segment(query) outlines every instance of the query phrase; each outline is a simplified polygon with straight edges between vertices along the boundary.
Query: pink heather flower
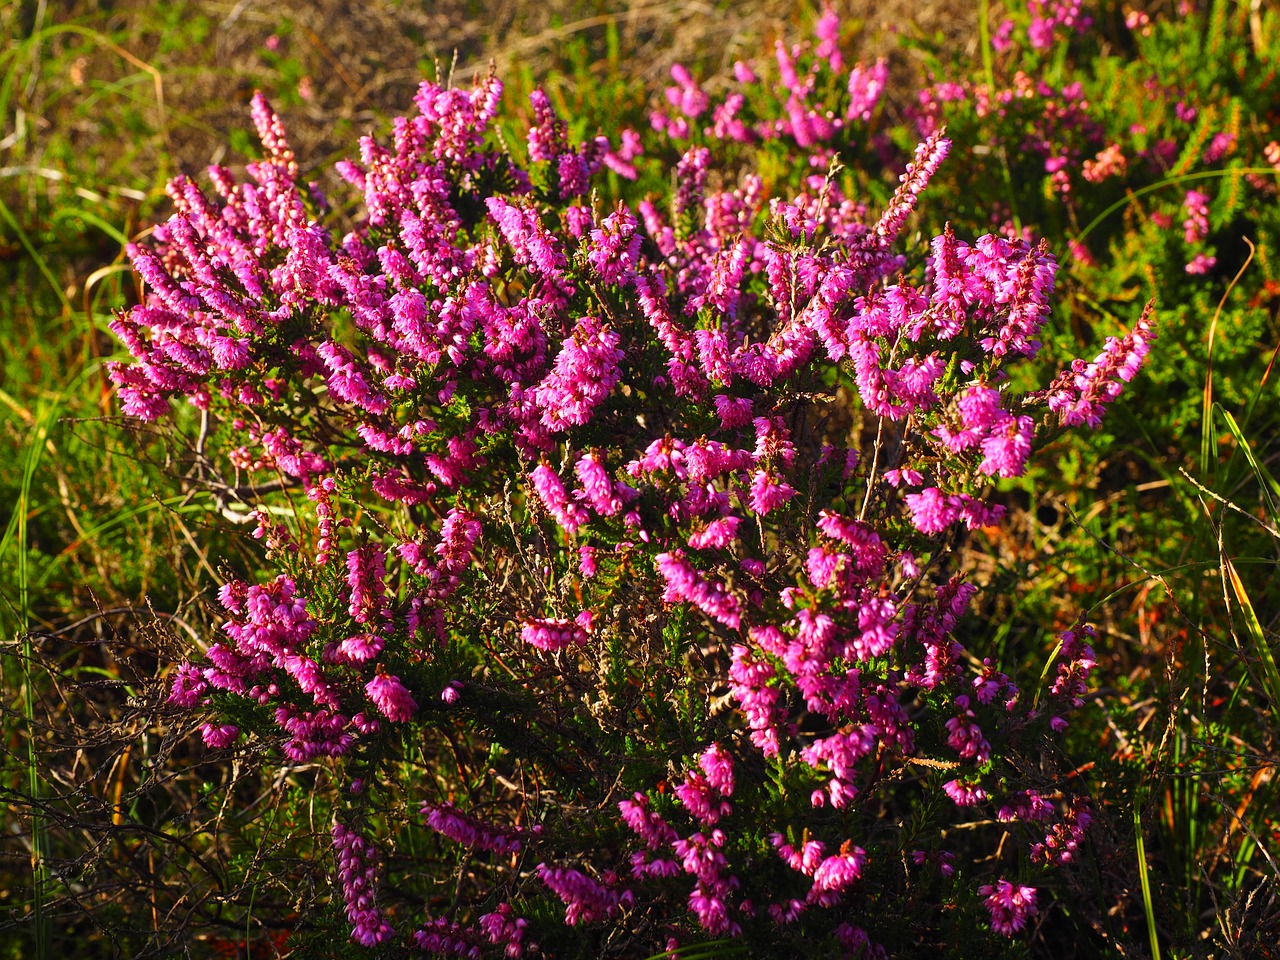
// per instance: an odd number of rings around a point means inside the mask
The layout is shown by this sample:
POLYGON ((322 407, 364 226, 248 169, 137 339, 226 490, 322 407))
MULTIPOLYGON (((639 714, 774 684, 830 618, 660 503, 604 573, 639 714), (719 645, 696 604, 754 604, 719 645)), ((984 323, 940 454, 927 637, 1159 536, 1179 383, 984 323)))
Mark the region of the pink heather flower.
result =
POLYGON ((1017 688, 1006 674, 995 669, 990 659, 985 658, 981 673, 971 679, 976 698, 983 704, 990 704, 999 696, 1004 695, 1007 709, 1012 709, 1018 695, 1017 688))
POLYGON ((1053 805, 1036 791, 1028 790, 1010 795, 998 809, 997 820, 1001 822, 1011 822, 1020 821, 1037 822, 1047 820, 1053 813, 1053 805))
POLYGON ((886 86, 888 77, 888 63, 883 57, 869 67, 865 67, 860 63, 854 66, 850 71, 847 87, 850 101, 845 113, 845 119, 854 119, 866 122, 870 120, 886 86))
POLYGON ((723 898, 714 893, 717 888, 699 884, 691 893, 688 901, 690 909, 697 917, 701 926, 713 936, 727 935, 736 937, 741 934, 741 926, 729 918, 728 907, 723 898))
POLYGON ((959 516, 957 506, 936 487, 930 487, 917 494, 907 494, 904 499, 912 515, 912 522, 920 532, 928 534, 941 532, 953 523, 959 516))
POLYGON ((813 885, 807 898, 811 902, 816 902, 825 905, 833 905, 846 888, 861 878, 863 868, 867 860, 866 852, 861 848, 846 842, 839 853, 823 860, 813 872, 813 885))
POLYGON ((470 960, 478 960, 482 956, 476 931, 457 922, 441 918, 435 918, 427 921, 413 936, 413 944, 419 951, 435 956, 446 956, 451 955, 466 957, 470 960))
POLYGON ((508 903, 500 903, 494 912, 483 915, 479 918, 478 925, 492 945, 504 946, 503 955, 509 958, 519 958, 525 955, 525 946, 523 942, 529 922, 523 918, 512 917, 512 909, 508 903))
POLYGON ((440 528, 440 539, 433 551, 439 556, 441 568, 452 572, 464 569, 471 563, 476 544, 482 533, 481 523, 468 511, 455 507, 450 510, 440 528))
POLYGON ((805 912, 806 904, 798 899, 792 898, 782 903, 770 904, 767 912, 770 918, 778 925, 787 925, 795 922, 805 912))
POLYGON ((586 511, 579 505, 570 500, 559 477, 546 464, 540 464, 532 472, 529 478, 535 491, 550 514, 565 531, 572 534, 589 518, 586 511))
POLYGON ((711 154, 709 148, 693 146, 689 148, 677 163, 675 175, 677 189, 673 207, 676 218, 702 205, 711 154))
POLYGON ((860 605, 858 613, 858 628, 861 632, 851 645, 855 656, 861 660, 870 660, 887 654, 892 648, 897 638, 899 628, 895 620, 899 610, 891 597, 872 597, 867 599, 860 605))
POLYGON ((382 613, 384 602, 385 553, 377 546, 366 546, 349 552, 347 556, 347 581, 349 592, 349 614, 359 623, 365 623, 375 616, 382 613))
POLYGON ((722 429, 729 430, 744 426, 752 421, 752 401, 748 398, 734 398, 724 395, 716 395, 713 400, 716 411, 721 420, 722 429))
POLYGON ((903 550, 898 556, 897 561, 903 578, 908 580, 917 578, 920 574, 920 568, 918 564, 916 556, 912 552, 903 550))
POLYGON ((1028 0, 1027 8, 1032 18, 1028 30, 1028 38, 1033 49, 1047 49, 1055 43, 1057 27, 1062 26, 1083 34, 1092 24, 1092 19, 1082 12, 1082 0, 1028 0))
POLYGON ((1212 164, 1217 162, 1234 149, 1237 138, 1235 134, 1228 132, 1219 132, 1212 139, 1210 143, 1203 152, 1202 158, 1205 164, 1212 164))
POLYGON ((707 614, 732 629, 738 629, 741 621, 741 602, 721 586, 705 578, 702 573, 685 561, 681 551, 672 552, 664 552, 655 556, 655 566, 665 582, 663 601, 667 603, 690 602, 707 614))
POLYGON ((449 803, 438 804, 424 803, 419 810, 430 828, 459 844, 501 854, 518 853, 523 847, 522 831, 489 823, 461 811, 449 803))
POLYGON ((649 809, 649 800, 642 792, 636 792, 631 800, 620 801, 618 805, 622 820, 651 850, 674 843, 678 838, 677 833, 660 814, 649 809))
POLYGON ((396 931, 378 910, 376 898, 378 867, 376 850, 358 834, 335 822, 332 832, 334 849, 338 867, 338 877, 342 887, 348 921, 352 925, 351 939, 363 946, 370 947, 394 937, 396 931))
POLYGON ((441 699, 446 704, 451 705, 455 703, 460 699, 462 687, 461 683, 457 681, 451 681, 442 688, 441 699))
POLYGON ((980 442, 984 458, 977 468, 984 474, 1009 478, 1022 476, 1029 456, 1034 435, 1034 422, 1031 417, 1023 416, 1015 419, 1010 416, 1008 422, 998 433, 994 431, 980 442))
POLYGON ((712 888, 719 885, 721 872, 727 865, 727 861, 720 849, 724 844, 725 836, 720 829, 711 830, 709 837, 696 832, 687 838, 676 840, 672 845, 673 851, 680 857, 684 870, 698 879, 700 883, 712 888))
POLYGON ((634 478, 640 478, 642 474, 670 472, 678 479, 683 480, 688 476, 685 464, 686 457, 684 452, 686 445, 683 440, 663 437, 652 441, 639 459, 632 461, 626 465, 627 473, 634 478))
POLYGON ((1079 263, 1088 267, 1096 266, 1096 260, 1087 246, 1079 240, 1071 239, 1068 244, 1070 256, 1079 263))
POLYGON ((1061 423, 1068 426, 1084 424, 1095 428, 1100 425, 1105 408, 1121 395, 1125 383, 1132 380, 1148 354, 1150 342, 1155 339, 1154 299, 1148 303, 1133 330, 1123 338, 1108 337, 1104 350, 1089 365, 1079 358, 1053 381, 1046 394, 1049 409, 1058 414, 1061 423))
POLYGON ((560 278, 567 264, 557 239, 544 228, 537 212, 531 208, 512 205, 499 197, 491 196, 485 200, 491 218, 510 247, 516 262, 547 278, 556 279, 560 278))
POLYGON ((167 701, 183 708, 190 709, 198 705, 208 685, 205 681, 201 670, 192 664, 183 662, 178 668, 175 674, 167 701))
POLYGON ((1183 208, 1187 215, 1183 223, 1184 233, 1184 241, 1189 245, 1193 245, 1203 242, 1209 231, 1208 208, 1209 195, 1196 190, 1188 190, 1184 197, 1183 208))
POLYGON ((624 128, 620 134, 620 143, 618 154, 624 161, 631 161, 644 153, 643 142, 638 132, 630 128, 624 128))
POLYGON ((620 339, 617 333, 602 325, 598 319, 588 316, 578 321, 572 336, 564 341, 552 370, 533 390, 534 398, 541 411, 542 422, 551 432, 564 431, 573 426, 581 426, 589 421, 594 410, 610 393, 619 376, 618 365, 624 354, 618 347, 620 339))
POLYGON ((671 66, 670 73, 676 85, 665 89, 664 94, 669 103, 691 120, 704 112, 709 105, 710 100, 706 93, 702 91, 687 69, 680 62, 671 66))
POLYGON ((417 705, 408 691, 395 676, 380 672, 366 684, 365 691, 383 715, 393 722, 407 721, 417 709, 417 705))
POLYGON ((544 651, 555 652, 573 645, 583 645, 588 641, 587 632, 578 622, 562 619, 542 619, 534 618, 526 622, 521 631, 521 638, 528 644, 544 651))
POLYGON ((353 662, 364 662, 374 659, 383 650, 384 638, 378 634, 364 633, 347 638, 338 645, 338 651, 343 659, 353 662))
POLYGON ((641 238, 637 231, 637 222, 626 206, 620 206, 618 210, 606 217, 597 228, 591 230, 585 247, 588 261, 604 283, 612 285, 633 276, 640 259, 641 238))
POLYGON ((714 825, 722 816, 726 816, 732 812, 732 805, 718 796, 719 792, 712 787, 702 773, 697 771, 689 771, 682 782, 675 787, 675 794, 685 808, 694 819, 707 826, 714 825))
POLYGON ((918 198, 949 152, 952 143, 943 136, 945 130, 939 130, 917 146, 914 158, 900 178, 901 183, 872 233, 883 250, 895 242, 908 217, 915 208, 918 198))
POLYGON ((533 109, 535 123, 527 133, 530 159, 536 162, 544 162, 552 160, 556 155, 567 149, 566 124, 556 115, 547 94, 539 87, 530 94, 530 102, 533 109))
POLYGON ((1206 274, 1216 266, 1217 260, 1216 256, 1200 253, 1185 265, 1184 269, 1187 274, 1194 275, 1202 275, 1206 274))
POLYGON ((736 516, 718 518, 705 527, 690 534, 687 542, 689 547, 696 550, 717 549, 726 547, 736 539, 737 528, 741 522, 741 518, 736 516))
POLYGON ((1037 914, 1036 898, 1037 892, 1035 888, 1017 885, 1001 878, 995 885, 984 885, 979 890, 991 915, 992 930, 1005 936, 1012 936, 1025 928, 1028 919, 1037 914))
POLYGON ((608 472, 594 453, 587 453, 576 463, 575 470, 582 485, 580 496, 588 502, 596 512, 603 516, 613 516, 619 513, 625 505, 624 501, 608 472))
POLYGON ((218 725, 210 723, 206 723, 200 726, 203 742, 211 749, 223 749, 230 746, 235 740, 239 733, 239 729, 236 725, 230 724, 218 725))
POLYGON ((735 786, 732 757, 718 744, 713 744, 704 751, 699 760, 699 764, 705 773, 711 786, 727 797, 733 794, 735 786))
POLYGON ((910 468, 899 469, 895 468, 886 471, 883 475, 885 481, 892 487, 906 486, 910 487, 923 486, 924 478, 920 472, 910 468))
MULTIPOLYGON (((336 757, 345 754, 353 742, 353 736, 345 731, 349 721, 344 715, 325 709, 314 711, 301 711, 288 705, 277 708, 275 718, 278 725, 291 738, 283 745, 283 752, 293 761, 299 763, 309 762, 318 757, 336 757)), ((350 725, 371 733, 376 727, 376 723, 358 714, 350 720, 350 725)))
POLYGON ((1062 698, 1073 708, 1083 706, 1083 697, 1087 690, 1087 677, 1096 663, 1094 651, 1088 641, 1097 637, 1093 628, 1085 624, 1081 624, 1060 634, 1060 648, 1058 652, 1056 676, 1050 694, 1062 698))
POLYGON ((962 807, 973 806, 986 800, 987 796, 986 791, 980 786, 953 779, 943 784, 943 790, 956 805, 962 807))
POLYGON ((569 868, 554 867, 541 862, 536 869, 539 879, 566 904, 565 922, 572 927, 580 922, 596 923, 616 914, 620 906, 629 906, 634 898, 630 891, 619 894, 579 871, 569 868))
POLYGON ((764 516, 788 502, 796 493, 795 489, 768 470, 759 470, 753 475, 750 489, 749 506, 757 515, 764 516))
MULTIPOLYGON (((679 863, 673 860, 662 858, 651 859, 646 851, 636 851, 630 857, 632 874, 638 879, 651 878, 667 878, 678 877, 683 873, 683 869, 679 863)), ((673 832, 673 840, 676 838, 673 832)))
POLYGON ((840 17, 828 4, 824 4, 822 14, 815 26, 815 37, 819 41, 814 50, 815 56, 826 59, 832 71, 838 73, 843 69, 843 61, 839 49, 840 17))
POLYGON ((849 729, 815 741, 801 750, 801 758, 811 766, 817 768, 824 764, 833 773, 833 779, 829 785, 833 804, 840 808, 845 800, 853 798, 855 791, 849 784, 857 778, 856 764, 874 751, 878 742, 876 728, 868 724, 856 724, 849 729))
POLYGON ((785 837, 780 833, 772 833, 769 838, 779 856, 791 869, 812 877, 824 859, 826 847, 820 840, 808 840, 798 850, 786 842, 785 837))
POLYGON ((779 707, 780 693, 778 689, 767 684, 776 674, 776 670, 767 660, 754 658, 748 648, 736 643, 732 650, 732 660, 730 668, 730 691, 739 704, 751 730, 751 740, 766 757, 777 756, 780 750, 778 724, 785 722, 785 711, 779 707))
POLYGON ((1077 797, 1072 800, 1071 808, 1064 820, 1052 826, 1041 843, 1032 844, 1029 852, 1031 861, 1048 865, 1062 865, 1072 862, 1079 845, 1083 840, 1092 820, 1092 814, 1087 798, 1077 797))
MULTIPOLYGON (((959 753, 962 759, 971 759, 983 764, 990 758, 990 745, 983 735, 981 729, 974 720, 974 713, 965 708, 963 714, 948 720, 945 725, 948 732, 948 744, 959 753)), ((957 700, 957 705, 968 699, 960 696, 957 700)))

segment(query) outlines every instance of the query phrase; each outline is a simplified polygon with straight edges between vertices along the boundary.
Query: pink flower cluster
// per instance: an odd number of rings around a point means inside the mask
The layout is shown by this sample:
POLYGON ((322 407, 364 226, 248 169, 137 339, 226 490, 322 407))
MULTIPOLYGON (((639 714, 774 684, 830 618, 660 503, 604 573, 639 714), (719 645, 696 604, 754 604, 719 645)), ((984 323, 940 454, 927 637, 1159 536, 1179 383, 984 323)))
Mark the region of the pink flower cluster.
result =
POLYGON ((338 875, 348 919, 352 926, 351 938, 363 946, 369 947, 386 941, 395 936, 395 930, 378 910, 376 897, 378 874, 377 858, 373 847, 357 833, 335 822, 332 831, 334 850, 338 865, 338 875))
MULTIPOLYGON (((679 68, 658 126, 682 142, 669 193, 634 205, 588 203, 594 176, 644 155, 628 137, 616 153, 602 137, 575 145, 544 93, 535 93, 524 167, 489 132, 502 87, 490 77, 464 92, 426 83, 386 145, 369 136, 339 172, 359 194, 363 220, 337 231, 298 172, 278 119, 259 97, 253 111, 266 152, 242 184, 214 169, 214 200, 185 179, 173 185, 176 212, 133 257, 149 295, 113 325, 135 361, 110 367, 127 412, 154 420, 178 397, 208 411, 234 470, 303 489, 291 526, 261 513, 269 563, 287 571, 263 586, 231 581, 219 597, 230 617, 203 661, 178 668, 169 700, 178 708, 213 712, 203 738, 217 748, 241 735, 216 714, 235 697, 272 709, 282 752, 293 762, 351 764, 368 784, 420 740, 492 746, 492 760, 463 773, 472 804, 421 803, 422 816, 449 856, 475 855, 465 881, 495 912, 419 920, 418 948, 468 957, 498 945, 511 957, 530 948, 508 899, 531 919, 559 900, 567 924, 741 937, 764 923, 815 931, 846 949, 879 950, 851 919, 874 923, 864 883, 900 853, 873 812, 904 782, 949 817, 985 803, 1036 834, 1027 856, 1040 871, 1068 863, 1089 824, 1088 808, 1051 783, 1006 787, 992 767, 1081 704, 1093 656, 1083 623, 1064 636, 1045 709, 1022 704, 1012 679, 957 638, 976 589, 948 568, 955 534, 1002 521, 997 482, 1025 475, 1039 429, 1097 423, 1146 356, 1153 316, 1037 393, 1017 390, 1008 368, 1037 355, 1058 268, 1046 245, 996 234, 964 239, 949 227, 908 261, 903 240, 952 144, 933 124, 879 215, 845 194, 826 154, 840 130, 873 118, 886 76, 883 64, 844 71, 837 18, 824 12, 813 48, 776 47, 781 96, 768 123, 731 95, 720 103, 679 68), (768 197, 764 179, 721 167, 718 140, 787 142, 815 161, 797 191, 768 197), (538 817, 538 828, 502 827, 475 814, 482 783, 538 817), (864 434, 827 420, 850 405, 859 407, 864 434), (834 78, 842 109, 822 107, 834 78), (661 773, 673 753, 697 759, 661 773), (530 847, 546 858, 529 874, 530 847)), ((392 936, 374 901, 373 845, 335 825, 340 878, 355 939, 372 944, 392 936)), ((1002 882, 982 888, 997 932, 1016 932, 1036 913, 1035 890, 1002 882)), ((378 790, 358 790, 345 802, 373 808, 378 790)), ((762 83, 743 64, 739 84, 762 83)))
POLYGON ((1048 408, 1058 415, 1061 423, 1068 426, 1085 425, 1094 428, 1100 425, 1105 408, 1120 396, 1126 384, 1133 379, 1149 352, 1150 344, 1155 338, 1154 300, 1147 304, 1135 328, 1122 338, 1108 337, 1104 350, 1089 364, 1079 358, 1053 382, 1047 392, 1048 408))
POLYGON ((841 22, 833 8, 827 3, 813 30, 816 43, 789 46, 778 40, 774 52, 778 86, 763 83, 753 65, 739 60, 734 67, 736 86, 717 103, 681 63, 670 68, 674 84, 663 91, 671 112, 656 110, 649 117, 653 129, 676 141, 701 138, 742 143, 781 141, 804 150, 824 151, 848 133, 852 124, 865 124, 873 118, 888 79, 888 61, 881 59, 870 65, 858 63, 847 69, 839 44, 841 22), (841 93, 835 106, 823 94, 834 87, 841 93))
POLYGON ((614 889, 617 883, 617 877, 606 877, 606 882, 602 883, 575 869, 551 866, 541 862, 537 868, 537 876, 546 887, 564 902, 566 907, 565 922, 569 925, 597 923, 615 915, 618 911, 634 902, 634 894, 626 889, 620 893, 614 889))
POLYGON ((432 955, 465 957, 469 960, 478 960, 486 954, 485 946, 494 945, 502 947, 502 956, 515 960, 538 952, 538 944, 526 941, 529 921, 515 915, 509 903, 499 903, 496 910, 481 916, 474 927, 442 918, 436 918, 425 923, 413 936, 413 945, 421 952, 432 955))
POLYGON ((639 883, 677 878, 684 874, 694 878, 694 885, 688 894, 687 903, 702 929, 714 936, 741 935, 741 926, 735 914, 749 915, 753 908, 746 902, 733 906, 729 897, 741 886, 740 878, 728 872, 728 861, 723 850, 727 838, 724 831, 712 826, 734 811, 727 799, 734 793, 735 783, 732 756, 718 744, 713 744, 700 755, 697 769, 688 771, 674 792, 687 813, 701 827, 683 838, 661 815, 651 809, 646 794, 637 792, 632 800, 621 801, 618 806, 622 820, 643 843, 645 848, 631 855, 631 872, 639 883))
POLYGON ((985 902, 991 916, 992 927, 996 932, 1010 937, 1025 928, 1029 919, 1037 914, 1037 892, 1034 888, 1018 885, 1001 878, 996 884, 982 886, 979 893, 985 897, 985 902))
POLYGON ((457 843, 478 849, 503 854, 517 853, 522 849, 525 831, 509 828, 498 827, 462 812, 449 803, 438 804, 424 803, 420 810, 428 826, 457 843))

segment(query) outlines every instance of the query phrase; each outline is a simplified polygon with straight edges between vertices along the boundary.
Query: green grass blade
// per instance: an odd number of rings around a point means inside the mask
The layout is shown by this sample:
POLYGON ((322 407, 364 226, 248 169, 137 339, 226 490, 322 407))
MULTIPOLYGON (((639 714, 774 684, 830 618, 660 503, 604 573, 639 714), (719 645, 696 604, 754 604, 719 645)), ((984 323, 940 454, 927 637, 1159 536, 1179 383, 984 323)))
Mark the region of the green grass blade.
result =
POLYGON ((1252 448, 1232 414, 1215 403, 1215 411, 1221 414, 1228 428, 1244 455, 1260 485, 1267 502, 1273 525, 1280 525, 1280 513, 1277 509, 1275 497, 1280 497, 1280 485, 1270 471, 1255 458, 1252 448))
POLYGON ((1233 290, 1252 262, 1256 253, 1256 247, 1246 236, 1243 241, 1248 245, 1250 253, 1229 284, 1220 299, 1211 321, 1207 341, 1207 353, 1205 383, 1203 392, 1201 422, 1201 473, 1207 475, 1210 469, 1212 450, 1212 430, 1214 402, 1213 397, 1213 358, 1217 326, 1223 310, 1233 290))
POLYGON ((1268 696, 1271 700, 1273 709, 1280 707, 1280 673, 1272 650, 1243 583, 1230 558, 1223 556, 1224 568, 1244 620, 1245 627, 1262 667, 1268 696))
POLYGON ((55 211, 52 217, 52 222, 56 225, 69 220, 80 220, 89 225, 96 227, 119 244, 123 249, 129 242, 128 237, 115 225, 103 218, 87 210, 68 208, 55 211))
POLYGON ((34 678, 32 668, 32 648, 29 624, 28 513, 32 483, 48 438, 50 427, 61 405, 51 404, 40 412, 27 449, 19 498, 15 509, 17 546, 16 583, 18 594, 18 639, 22 650, 23 711, 26 730, 27 789, 32 802, 31 815, 33 932, 38 960, 47 960, 50 947, 50 932, 45 914, 46 889, 49 881, 45 825, 36 801, 44 790, 36 749, 34 678))
POLYGON ((6 204, 0 198, 0 217, 15 233, 20 243, 46 280, 65 310, 69 314, 74 312, 71 304, 64 290, 44 259, 38 252, 19 222, 14 216, 6 204))
MULTIPOLYGON (((206 504, 193 503, 185 504, 190 496, 183 494, 161 499, 153 500, 115 514, 108 519, 84 529, 84 533, 50 560, 34 585, 36 589, 43 587, 48 581, 51 575, 78 547, 93 543, 98 536, 124 524, 150 511, 163 507, 168 508, 175 513, 205 515, 213 509, 206 504)), ((0 544, 0 557, 3 553, 3 546, 0 544)))
POLYGON ((1142 196, 1168 187, 1191 181, 1241 175, 1275 176, 1280 177, 1280 172, 1270 167, 1249 167, 1221 170, 1201 171, 1168 178, 1130 192, 1110 205, 1099 214, 1073 239, 1077 242, 1083 242, 1087 236, 1111 215, 1142 196))
POLYGON ((1141 809, 1144 798, 1140 792, 1135 799, 1134 812, 1135 840, 1139 873, 1152 956, 1153 960, 1160 960, 1159 944, 1145 850, 1145 844, 1141 819, 1141 809))
POLYGON ((678 956, 683 960, 709 960, 713 958, 739 956, 746 953, 746 945, 739 941, 726 939, 721 939, 700 943, 685 947, 679 947, 650 956, 645 960, 666 960, 673 957, 678 956))

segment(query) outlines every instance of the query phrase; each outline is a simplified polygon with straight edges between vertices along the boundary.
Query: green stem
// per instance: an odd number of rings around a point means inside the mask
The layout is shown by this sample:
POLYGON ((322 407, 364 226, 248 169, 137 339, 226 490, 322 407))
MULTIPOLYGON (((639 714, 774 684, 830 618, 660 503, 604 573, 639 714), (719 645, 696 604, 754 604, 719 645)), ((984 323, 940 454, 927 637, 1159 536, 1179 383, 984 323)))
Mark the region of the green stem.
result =
POLYGON ((1076 242, 1082 242, 1099 224, 1113 213, 1139 197, 1166 187, 1189 181, 1234 175, 1263 175, 1280 176, 1280 172, 1271 167, 1250 167, 1208 171, 1184 174, 1164 180, 1130 192, 1109 206, 1092 221, 1074 238, 1076 242))
POLYGON ((49 428, 59 406, 53 405, 41 411, 28 448, 16 514, 18 613, 18 639, 22 648, 23 704, 26 732, 26 753, 28 792, 31 805, 31 825, 34 934, 37 960, 46 960, 50 955, 49 929, 45 912, 45 902, 48 880, 46 827, 37 802, 43 791, 36 745, 35 706, 33 652, 29 626, 28 513, 32 481, 49 433, 49 428))

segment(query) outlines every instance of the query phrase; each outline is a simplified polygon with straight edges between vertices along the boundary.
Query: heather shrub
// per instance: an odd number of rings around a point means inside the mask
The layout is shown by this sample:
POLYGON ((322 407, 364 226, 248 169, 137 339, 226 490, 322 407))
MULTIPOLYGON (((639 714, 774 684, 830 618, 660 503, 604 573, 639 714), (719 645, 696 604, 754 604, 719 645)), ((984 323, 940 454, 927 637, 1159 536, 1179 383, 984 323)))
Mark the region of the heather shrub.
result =
MULTIPOLYGON (((169 188, 176 212, 130 253, 148 296, 111 325, 135 359, 110 368, 126 413, 153 421, 184 400, 200 413, 197 477, 229 517, 253 516, 264 569, 230 575, 218 594, 227 619, 219 638, 173 670, 169 702, 196 718, 206 745, 318 771, 314 803, 326 828, 312 854, 333 875, 332 915, 299 925, 299 937, 326 937, 335 920, 358 946, 449 955, 639 955, 716 938, 809 955, 898 955, 960 943, 981 956, 1026 933, 1067 892, 1094 814, 1054 751, 1094 667, 1089 625, 1044 631, 1040 676, 1011 677, 966 620, 975 591, 956 561, 972 531, 1001 525, 1000 482, 1024 476, 1035 447, 1064 430, 1095 427, 1142 363, 1155 329, 1150 304, 1128 333, 1025 389, 1052 307, 1058 262, 1047 246, 1019 235, 941 229, 929 244, 910 239, 909 221, 945 220, 950 196, 926 191, 955 147, 939 124, 916 148, 892 196, 869 208, 828 140, 869 121, 886 78, 881 67, 844 69, 827 17, 817 47, 832 95, 848 99, 835 126, 798 76, 788 96, 715 113, 724 130, 693 137, 669 116, 656 124, 682 152, 643 202, 603 201, 592 186, 667 148, 627 135, 576 139, 540 92, 521 150, 491 136, 502 87, 492 75, 466 91, 424 82, 412 113, 338 167, 360 204, 348 230, 315 185, 303 183, 279 120, 259 96, 252 112, 264 150, 244 181, 211 167, 212 194, 182 177, 169 188), (796 149, 806 153, 799 185, 773 171, 796 168, 796 149), (774 154, 735 151, 757 136, 774 154)), ((668 99, 688 119, 707 109, 691 76, 677 74, 668 99)))

